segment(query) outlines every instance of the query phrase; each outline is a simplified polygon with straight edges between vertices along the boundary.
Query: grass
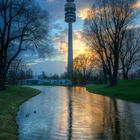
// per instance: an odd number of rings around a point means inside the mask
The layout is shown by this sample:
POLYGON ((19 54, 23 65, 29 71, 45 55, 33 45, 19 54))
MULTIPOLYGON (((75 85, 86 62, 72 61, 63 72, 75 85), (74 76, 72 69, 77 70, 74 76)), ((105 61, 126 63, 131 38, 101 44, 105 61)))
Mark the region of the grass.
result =
POLYGON ((27 87, 23 87, 9 86, 11 87, 7 87, 7 89, 3 91, 0 91, 0 140, 17 140, 17 127, 15 119, 16 115, 16 114, 18 110, 19 105, 28 99, 38 94, 41 91, 27 87))
POLYGON ((108 87, 105 85, 87 85, 87 87, 86 87, 89 92, 91 92, 103 95, 108 96, 115 98, 117 98, 133 102, 140 103, 140 80, 120 80, 117 85, 118 86, 112 87, 108 87))

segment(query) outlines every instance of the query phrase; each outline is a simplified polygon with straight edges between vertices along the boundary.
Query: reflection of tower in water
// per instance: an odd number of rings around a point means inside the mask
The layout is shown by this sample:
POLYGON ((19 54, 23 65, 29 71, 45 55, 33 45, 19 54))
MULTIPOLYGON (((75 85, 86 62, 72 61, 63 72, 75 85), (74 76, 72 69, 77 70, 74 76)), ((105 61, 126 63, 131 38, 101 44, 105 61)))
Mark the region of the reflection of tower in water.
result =
POLYGON ((72 91, 71 93, 72 88, 68 88, 70 89, 67 91, 69 91, 68 98, 68 140, 72 140, 72 134, 73 120, 73 107, 72 104, 73 106, 72 101, 72 93, 71 95, 72 91))
POLYGON ((68 29, 69 27, 68 32, 68 64, 67 68, 68 76, 71 77, 73 73, 73 43, 72 28, 72 22, 73 24, 76 20, 76 15, 75 10, 76 12, 76 7, 74 3, 74 0, 67 0, 67 3, 65 5, 65 22, 69 23, 68 24, 68 29))

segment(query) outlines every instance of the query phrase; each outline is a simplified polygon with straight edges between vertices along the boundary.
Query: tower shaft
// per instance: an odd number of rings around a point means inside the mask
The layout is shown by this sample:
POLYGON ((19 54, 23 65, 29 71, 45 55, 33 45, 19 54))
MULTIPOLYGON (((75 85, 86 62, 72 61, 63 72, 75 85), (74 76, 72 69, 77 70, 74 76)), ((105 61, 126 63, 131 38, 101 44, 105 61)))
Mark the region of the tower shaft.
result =
POLYGON ((68 34, 68 74, 72 75, 73 73, 73 42, 72 37, 73 39, 72 30, 72 23, 68 23, 68 29, 69 27, 68 34))

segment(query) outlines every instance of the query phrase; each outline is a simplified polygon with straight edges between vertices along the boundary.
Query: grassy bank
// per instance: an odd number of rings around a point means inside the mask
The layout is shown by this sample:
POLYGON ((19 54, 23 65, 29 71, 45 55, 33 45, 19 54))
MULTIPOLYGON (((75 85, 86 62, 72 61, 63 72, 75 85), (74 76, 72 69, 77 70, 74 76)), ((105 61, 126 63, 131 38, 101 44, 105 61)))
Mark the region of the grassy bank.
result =
POLYGON ((40 91, 27 87, 8 87, 6 90, 2 91, 0 91, 0 140, 17 140, 17 126, 15 121, 16 113, 20 104, 22 103, 33 96, 37 95, 39 92, 40 91))
POLYGON ((87 89, 90 93, 91 92, 103 95, 108 96, 115 98, 123 99, 129 101, 140 103, 140 80, 120 80, 117 85, 118 86, 112 87, 108 87, 105 85, 87 85, 87 89))

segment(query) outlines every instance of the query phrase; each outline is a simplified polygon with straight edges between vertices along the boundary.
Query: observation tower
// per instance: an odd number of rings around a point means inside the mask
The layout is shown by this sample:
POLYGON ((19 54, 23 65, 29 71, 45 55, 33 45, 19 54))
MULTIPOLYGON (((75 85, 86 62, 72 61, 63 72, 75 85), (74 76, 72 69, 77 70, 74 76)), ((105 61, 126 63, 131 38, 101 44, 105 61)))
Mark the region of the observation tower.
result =
POLYGON ((65 22, 69 23, 68 24, 68 59, 67 72, 69 77, 72 77, 73 73, 73 36, 72 29, 72 25, 76 20, 76 6, 74 2, 74 0, 67 0, 67 3, 65 5, 65 22))

